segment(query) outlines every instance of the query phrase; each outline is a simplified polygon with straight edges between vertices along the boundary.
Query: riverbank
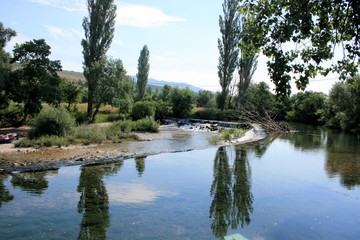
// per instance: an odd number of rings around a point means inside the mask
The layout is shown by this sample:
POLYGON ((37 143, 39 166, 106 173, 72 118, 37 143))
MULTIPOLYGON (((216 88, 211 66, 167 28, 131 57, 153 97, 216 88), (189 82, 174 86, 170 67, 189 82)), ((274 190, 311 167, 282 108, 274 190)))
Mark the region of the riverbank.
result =
MULTIPOLYGON (((127 141, 122 143, 112 144, 75 145, 64 147, 52 147, 36 149, 32 148, 15 148, 13 143, 0 145, 0 173, 7 173, 15 171, 38 171, 58 168, 65 165, 85 165, 112 162, 124 159, 170 152, 188 151, 213 147, 209 142, 209 138, 218 134, 217 132, 199 131, 179 128, 173 125, 161 126, 158 133, 134 133, 139 137, 140 141, 133 142, 127 141)), ((221 145, 233 144, 237 144, 261 140, 267 136, 259 129, 253 128, 247 132, 244 136, 229 143, 221 143, 221 145)))

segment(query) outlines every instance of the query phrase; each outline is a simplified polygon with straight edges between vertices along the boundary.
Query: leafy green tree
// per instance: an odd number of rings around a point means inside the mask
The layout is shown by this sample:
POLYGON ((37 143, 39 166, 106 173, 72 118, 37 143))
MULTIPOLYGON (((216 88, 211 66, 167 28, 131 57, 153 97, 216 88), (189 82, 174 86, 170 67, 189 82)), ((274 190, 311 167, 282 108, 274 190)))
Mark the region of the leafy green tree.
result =
POLYGON ((3 127, 18 127, 22 125, 21 120, 23 117, 23 104, 19 103, 15 103, 14 101, 9 101, 6 108, 2 109, 0 109, 0 126, 3 127))
POLYGON ((140 101, 144 99, 147 84, 150 67, 149 61, 150 55, 147 45, 145 45, 142 50, 141 50, 139 59, 138 60, 138 67, 137 80, 138 100, 140 101))
POLYGON ((2 22, 0 22, 0 46, 2 50, 6 45, 6 43, 10 41, 12 37, 16 36, 16 31, 10 28, 5 28, 2 22))
POLYGON ((119 112, 126 115, 130 113, 133 105, 134 100, 133 97, 134 83, 131 77, 127 75, 121 80, 118 87, 117 93, 114 100, 114 104, 119 108, 119 112))
POLYGON ((12 29, 8 28, 5 28, 2 22, 0 22, 0 109, 4 109, 8 106, 9 98, 8 88, 8 84, 10 80, 9 78, 11 71, 10 59, 10 55, 4 50, 6 43, 10 41, 12 37, 16 36, 16 32, 12 29))
POLYGON ((49 59, 50 51, 51 47, 46 43, 44 39, 37 40, 29 41, 19 45, 17 43, 13 51, 13 58, 10 62, 18 62, 21 67, 14 71, 11 77, 12 81, 11 92, 13 100, 20 103, 24 103, 24 117, 21 122, 25 122, 28 116, 36 114, 40 112, 42 106, 41 105, 42 101, 46 102, 55 106, 59 106, 61 99, 61 95, 59 86, 60 84, 60 78, 57 74, 57 71, 61 71, 61 64, 59 60, 55 60, 53 61, 49 59))
POLYGON ((253 75, 257 68, 257 60, 258 56, 256 55, 247 55, 245 52, 241 51, 241 56, 239 60, 238 71, 239 76, 238 91, 238 95, 243 95, 249 87, 252 79, 253 75))
POLYGON ((169 102, 170 100, 170 95, 172 87, 166 84, 165 84, 162 90, 161 95, 161 99, 165 102, 169 102))
POLYGON ((79 99, 81 91, 81 86, 73 82, 72 82, 65 78, 62 78, 60 84, 62 96, 62 101, 65 101, 67 104, 67 110, 70 111, 72 105, 76 105, 79 99))
POLYGON ((270 59, 267 64, 270 77, 276 87, 276 93, 280 96, 289 96, 291 92, 290 82, 293 77, 295 81, 298 89, 304 90, 309 82, 309 79, 314 77, 318 74, 326 75, 331 71, 337 71, 344 80, 348 75, 354 76, 358 70, 360 53, 360 12, 358 0, 330 0, 326 1, 304 0, 293 1, 271 0, 258 1, 246 0, 240 0, 240 12, 247 13, 251 16, 247 22, 251 29, 248 40, 256 49, 260 49, 264 55, 270 59), (340 44, 343 48, 343 59, 338 61, 330 66, 326 66, 326 61, 334 58, 334 48, 340 44))
POLYGON ((196 98, 196 103, 198 107, 203 107, 210 108, 215 107, 216 103, 215 102, 215 94, 212 92, 208 90, 200 90, 197 97, 196 98))
POLYGON ((230 93, 231 83, 233 79, 233 74, 236 68, 238 62, 239 52, 238 46, 240 39, 240 17, 237 11, 238 7, 238 0, 224 0, 223 9, 224 17, 220 15, 219 18, 219 24, 221 35, 221 39, 218 39, 219 58, 218 71, 219 82, 221 87, 221 91, 218 100, 218 106, 221 110, 225 110, 227 99, 230 93))
POLYGON ((133 82, 130 76, 127 75, 127 71, 123 65, 123 62, 119 59, 109 59, 105 66, 105 78, 99 92, 103 95, 102 103, 108 103, 119 108, 120 113, 127 114, 131 111, 133 100, 133 82))
POLYGON ((287 117, 288 120, 293 121, 305 123, 316 124, 320 124, 321 112, 324 108, 326 104, 326 97, 324 93, 308 91, 304 93, 300 92, 295 95, 291 97, 290 102, 291 100, 291 106, 292 110, 288 112, 287 117))
POLYGON ((343 130, 358 133, 360 133, 360 76, 356 74, 356 76, 346 82, 340 82, 335 84, 330 91, 329 96, 328 103, 328 107, 324 114, 327 125, 332 127, 339 128, 343 130))
POLYGON ((103 63, 93 65, 97 67, 100 72, 101 70, 100 77, 101 83, 98 87, 94 93, 94 99, 97 99, 94 102, 94 110, 92 120, 95 120, 95 117, 98 112, 100 108, 101 104, 109 103, 113 105, 117 102, 122 99, 128 99, 128 95, 132 93, 132 84, 130 84, 128 79, 126 75, 126 71, 121 60, 119 59, 113 59, 109 58, 103 63))
POLYGON ((96 96, 96 92, 101 84, 101 80, 103 80, 103 67, 106 61, 106 54, 110 47, 114 34, 115 29, 116 7, 113 0, 88 0, 87 2, 89 17, 85 17, 82 24, 85 32, 85 39, 82 39, 81 44, 83 48, 84 62, 84 75, 88 84, 88 105, 87 114, 89 120, 94 121, 96 114, 93 114, 94 106, 99 104, 98 102, 99 98, 96 96))
POLYGON ((185 89, 181 89, 177 87, 173 88, 172 89, 170 95, 170 99, 174 116, 179 118, 184 117, 186 117, 190 115, 192 109, 192 105, 194 100, 194 96, 192 91, 187 88, 185 89))
POLYGON ((248 24, 249 20, 247 19, 251 17, 248 13, 242 13, 241 24, 241 36, 239 44, 240 52, 240 57, 238 61, 238 70, 239 80, 237 88, 238 92, 238 96, 242 96, 246 91, 249 87, 254 73, 257 69, 258 57, 257 53, 258 51, 251 43, 248 39, 248 37, 251 33, 251 25, 248 24))
POLYGON ((243 94, 241 102, 242 102, 241 109, 245 109, 249 111, 255 112, 259 112, 261 115, 265 111, 269 113, 274 113, 276 112, 275 107, 276 101, 275 96, 271 93, 270 88, 265 82, 259 82, 261 83, 251 84, 247 91, 243 94))
POLYGON ((165 118, 171 115, 171 106, 169 102, 165 102, 161 99, 155 102, 156 109, 155 112, 155 120, 162 122, 166 119, 165 118))

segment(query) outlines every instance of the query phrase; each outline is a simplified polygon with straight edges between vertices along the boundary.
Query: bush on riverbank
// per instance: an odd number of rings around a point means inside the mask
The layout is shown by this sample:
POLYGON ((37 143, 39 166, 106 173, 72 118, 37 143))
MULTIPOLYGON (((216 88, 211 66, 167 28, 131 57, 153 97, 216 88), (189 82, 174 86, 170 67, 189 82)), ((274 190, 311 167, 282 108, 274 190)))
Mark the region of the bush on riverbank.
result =
POLYGON ((247 129, 227 128, 226 129, 222 129, 219 136, 215 136, 210 138, 209 141, 212 144, 217 144, 221 142, 229 142, 235 139, 241 138, 241 137, 245 135, 245 134, 248 129, 247 129))
POLYGON ((61 137, 71 132, 75 125, 75 120, 66 109, 60 108, 46 108, 41 111, 33 120, 31 124, 32 128, 29 135, 30 138, 38 138, 42 136, 49 136, 53 135, 61 137))
POLYGON ((92 125, 83 125, 76 127, 69 133, 63 136, 51 135, 42 136, 37 138, 30 139, 26 138, 19 141, 20 142, 15 143, 15 147, 32 147, 36 148, 45 147, 55 146, 59 147, 77 144, 81 144, 88 145, 93 143, 98 144, 105 142, 117 143, 122 141, 126 139, 129 140, 138 140, 137 136, 130 132, 136 131, 157 132, 160 125, 152 118, 147 118, 136 121, 132 121, 128 120, 115 122, 110 125, 101 127, 92 125))

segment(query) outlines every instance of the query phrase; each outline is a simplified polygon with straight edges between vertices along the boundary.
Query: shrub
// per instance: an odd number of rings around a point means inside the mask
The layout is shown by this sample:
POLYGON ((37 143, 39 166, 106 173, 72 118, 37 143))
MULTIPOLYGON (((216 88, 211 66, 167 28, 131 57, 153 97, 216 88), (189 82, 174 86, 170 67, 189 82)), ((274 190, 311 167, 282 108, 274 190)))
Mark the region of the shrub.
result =
POLYGON ((74 117, 77 125, 81 125, 82 124, 87 123, 88 119, 87 118, 87 112, 81 111, 76 111, 71 114, 74 116, 74 117))
POLYGON ((48 108, 43 110, 33 119, 32 124, 33 128, 30 133, 30 137, 35 138, 33 137, 38 137, 42 136, 49 135, 63 136, 71 131, 75 125, 75 120, 70 114, 67 110, 60 108, 48 108))
POLYGON ((76 128, 71 137, 73 138, 72 142, 80 142, 86 145, 89 144, 94 143, 98 143, 98 144, 107 139, 106 134, 103 128, 99 127, 96 127, 83 125, 76 128))
POLYGON ((39 138, 34 140, 26 139, 24 139, 20 141, 15 143, 15 147, 24 147, 24 148, 28 147, 32 147, 36 148, 45 147, 56 146, 60 147, 63 146, 67 146, 71 144, 71 142, 66 137, 52 136, 43 136, 39 138))
POLYGON ((114 122, 124 119, 124 115, 117 113, 115 114, 109 114, 106 118, 106 122, 114 122))
POLYGON ((141 119, 135 122, 134 123, 133 127, 133 131, 140 131, 153 132, 157 132, 159 128, 160 124, 154 120, 154 119, 150 117, 146 117, 146 118, 141 119))
POLYGON ((147 117, 155 117, 155 112, 156 108, 154 102, 146 101, 140 101, 135 103, 132 109, 132 113, 131 115, 133 120, 138 120, 147 117))
POLYGON ((109 126, 109 130, 113 132, 121 132, 128 133, 132 131, 133 127, 133 122, 129 120, 126 120, 122 121, 118 121, 111 124, 113 125, 109 126))

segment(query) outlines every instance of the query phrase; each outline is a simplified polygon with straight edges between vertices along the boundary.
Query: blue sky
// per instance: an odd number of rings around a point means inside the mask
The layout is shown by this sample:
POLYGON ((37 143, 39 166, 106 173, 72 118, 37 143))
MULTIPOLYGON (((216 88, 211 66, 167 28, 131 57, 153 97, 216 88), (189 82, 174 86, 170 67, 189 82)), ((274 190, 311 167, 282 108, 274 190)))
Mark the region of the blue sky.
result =
MULTIPOLYGON (((135 75, 137 71, 137 63, 142 47, 146 44, 150 51, 150 77, 160 80, 179 82, 185 82, 198 87, 214 91, 220 90, 217 73, 218 55, 217 40, 220 36, 218 22, 219 15, 222 14, 222 0, 133 0, 123 1, 115 0, 117 7, 117 14, 115 35, 108 55, 123 61, 125 67, 130 75, 135 75)), ((86 0, 1 0, 0 20, 5 26, 16 30, 17 36, 6 47, 7 52, 11 52, 15 43, 22 43, 29 40, 43 38, 51 47, 52 53, 50 57, 53 60, 60 60, 64 70, 82 71, 82 65, 83 57, 80 42, 84 35, 82 24, 83 18, 87 16, 86 0)), ((328 76, 317 79, 309 84, 308 90, 328 92, 334 81, 335 76, 328 76)), ((254 82, 264 81, 270 84, 266 66, 266 58, 260 56, 258 68, 254 76, 254 82)))

